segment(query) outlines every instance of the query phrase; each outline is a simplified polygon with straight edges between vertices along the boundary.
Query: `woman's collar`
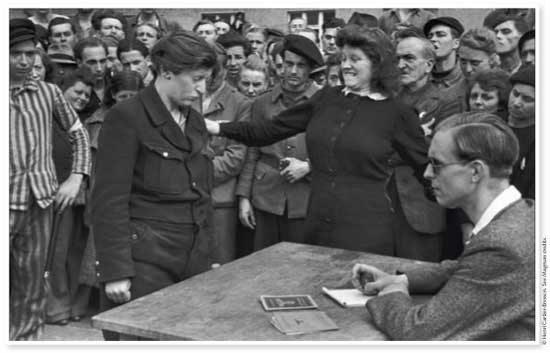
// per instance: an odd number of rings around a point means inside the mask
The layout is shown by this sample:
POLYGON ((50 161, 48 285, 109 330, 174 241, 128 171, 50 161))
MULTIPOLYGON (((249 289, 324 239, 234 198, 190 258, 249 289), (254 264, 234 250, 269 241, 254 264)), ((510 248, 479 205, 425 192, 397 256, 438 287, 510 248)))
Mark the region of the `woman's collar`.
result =
POLYGON ((354 94, 363 97, 367 97, 373 100, 378 101, 384 100, 388 98, 388 97, 380 93, 376 92, 371 92, 367 90, 360 90, 358 91, 352 90, 348 87, 344 87, 342 91, 345 96, 349 94, 354 94))

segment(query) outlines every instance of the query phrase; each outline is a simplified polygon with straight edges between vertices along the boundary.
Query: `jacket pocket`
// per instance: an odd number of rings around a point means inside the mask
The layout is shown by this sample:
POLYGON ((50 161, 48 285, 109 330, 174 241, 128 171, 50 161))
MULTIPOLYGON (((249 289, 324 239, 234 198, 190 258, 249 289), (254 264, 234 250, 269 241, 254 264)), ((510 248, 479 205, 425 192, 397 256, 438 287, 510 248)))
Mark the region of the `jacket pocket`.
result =
POLYGON ((131 220, 130 225, 131 234, 130 237, 132 259, 136 261, 155 265, 176 275, 185 268, 188 258, 189 252, 193 244, 193 236, 192 225, 187 231, 180 229, 162 229, 155 225, 136 220, 131 220))
POLYGON ((144 185, 145 189, 161 193, 172 194, 177 194, 184 191, 187 172, 185 168, 184 156, 182 152, 164 145, 146 142, 145 144, 147 151, 146 160, 144 168, 144 185))

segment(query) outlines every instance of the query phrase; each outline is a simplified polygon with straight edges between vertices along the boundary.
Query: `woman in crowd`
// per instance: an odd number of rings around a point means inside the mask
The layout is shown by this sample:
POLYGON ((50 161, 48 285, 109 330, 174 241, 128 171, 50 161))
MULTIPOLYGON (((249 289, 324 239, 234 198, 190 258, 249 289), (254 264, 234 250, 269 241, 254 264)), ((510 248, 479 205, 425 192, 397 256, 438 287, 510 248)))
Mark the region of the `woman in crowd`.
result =
POLYGON ((38 53, 35 57, 30 74, 30 78, 34 80, 40 81, 51 82, 54 80, 55 72, 55 63, 53 63, 45 51, 41 49, 38 49, 38 53))
MULTIPOLYGON (((51 238, 56 239, 50 281, 51 289, 48 296, 46 318, 47 322, 60 325, 66 325, 69 320, 78 321, 86 314, 90 295, 91 287, 81 283, 80 273, 84 250, 88 236, 88 231, 84 221, 86 199, 85 194, 85 187, 81 185, 80 190, 76 189, 77 194, 73 205, 60 206, 54 215, 55 233, 51 238)), ((77 113, 82 112, 89 102, 95 80, 91 72, 86 68, 80 68, 64 76, 60 81, 59 85, 67 101, 77 113)), ((53 158, 58 180, 63 183, 70 177, 72 161, 72 151, 71 142, 68 135, 62 127, 60 122, 54 117, 53 122, 53 158)))
POLYGON ((268 88, 269 78, 269 69, 267 64, 257 56, 251 54, 241 68, 237 85, 238 88, 241 93, 250 98, 254 98, 265 92, 268 88))
POLYGON ((392 168, 389 158, 395 150, 414 168, 418 178, 423 182, 422 174, 427 162, 427 145, 417 117, 413 110, 393 99, 398 84, 394 50, 390 39, 379 29, 360 30, 356 25, 341 29, 337 36, 337 43, 342 51, 342 69, 345 87, 327 87, 316 94, 308 101, 290 108, 271 120, 220 124, 207 120, 209 132, 242 141, 250 145, 267 145, 296 134, 305 131, 312 172, 312 190, 306 222, 308 242, 319 245, 398 256, 395 252, 395 233, 400 230, 395 228, 395 184, 391 182, 392 168))
MULTIPOLYGON (((100 309, 105 310, 173 284, 210 268, 212 252, 215 247, 211 233, 212 209, 210 193, 212 188, 212 161, 206 150, 209 138, 203 117, 190 107, 206 92, 206 82, 216 64, 216 52, 204 39, 189 31, 178 31, 164 37, 153 47, 150 56, 157 77, 154 83, 134 97, 114 106, 107 114, 101 130, 96 158, 95 184, 92 194, 92 216, 97 256, 97 277, 100 284, 100 309)), ((104 331, 105 339, 118 339, 117 333, 104 331)))
POLYGON ((511 85, 507 73, 499 69, 489 69, 491 70, 482 71, 476 74, 469 83, 468 88, 468 102, 470 111, 477 112, 486 112, 494 114, 506 121, 508 114, 507 110, 509 94, 511 89, 511 85))

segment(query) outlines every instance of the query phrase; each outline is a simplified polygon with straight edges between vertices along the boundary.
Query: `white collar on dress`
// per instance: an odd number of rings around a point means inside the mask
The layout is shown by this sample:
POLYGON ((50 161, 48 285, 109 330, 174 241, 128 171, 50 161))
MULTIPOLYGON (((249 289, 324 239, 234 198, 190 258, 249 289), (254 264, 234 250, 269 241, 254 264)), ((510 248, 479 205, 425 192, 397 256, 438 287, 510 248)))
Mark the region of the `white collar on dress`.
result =
POLYGON ((365 90, 357 91, 353 91, 348 87, 347 86, 342 89, 343 94, 346 96, 349 94, 354 94, 363 97, 367 97, 373 100, 378 101, 384 100, 388 98, 380 93, 367 91, 365 90))

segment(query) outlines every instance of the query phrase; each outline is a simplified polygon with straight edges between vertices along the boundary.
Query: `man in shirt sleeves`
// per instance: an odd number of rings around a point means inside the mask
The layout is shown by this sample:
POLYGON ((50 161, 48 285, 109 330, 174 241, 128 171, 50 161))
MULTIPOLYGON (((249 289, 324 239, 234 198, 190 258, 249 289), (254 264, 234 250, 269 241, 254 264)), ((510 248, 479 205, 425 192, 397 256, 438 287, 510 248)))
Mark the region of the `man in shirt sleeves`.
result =
POLYGON ((400 268, 394 276, 369 265, 356 264, 353 269, 354 282, 358 288, 368 294, 378 294, 366 304, 375 324, 393 340, 535 340, 534 315, 535 307, 534 232, 534 202, 529 199, 522 199, 521 193, 508 181, 520 151, 518 141, 513 132, 499 117, 485 113, 464 113, 449 118, 437 128, 428 153, 430 161, 424 175, 431 183, 438 203, 447 208, 462 208, 475 226, 466 242, 463 254, 455 261, 446 260, 440 263, 423 263, 400 268), (427 303, 414 305, 408 292, 414 293, 435 294, 427 303), (365 284, 358 282, 364 273, 372 274, 374 280, 365 284))

